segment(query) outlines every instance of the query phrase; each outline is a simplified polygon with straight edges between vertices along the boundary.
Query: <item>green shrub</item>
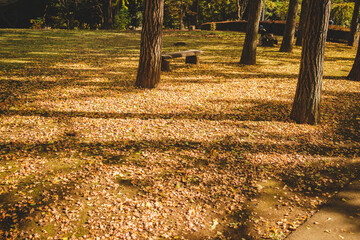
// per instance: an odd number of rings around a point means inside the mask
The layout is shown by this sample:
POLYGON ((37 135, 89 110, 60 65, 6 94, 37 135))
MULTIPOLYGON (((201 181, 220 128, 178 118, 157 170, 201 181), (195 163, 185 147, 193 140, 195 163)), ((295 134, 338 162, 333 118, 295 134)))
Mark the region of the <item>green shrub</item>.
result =
POLYGON ((351 23, 352 14, 354 9, 354 3, 341 3, 337 4, 333 4, 331 12, 331 17, 330 17, 334 22, 335 25, 343 26, 345 27, 349 27, 351 23))
POLYGON ((115 29, 122 30, 124 30, 128 28, 130 23, 131 23, 131 18, 128 9, 124 7, 122 7, 118 14, 117 13, 114 17, 114 25, 115 29))
POLYGON ((44 24, 44 22, 43 18, 39 17, 35 19, 31 19, 30 21, 32 30, 33 29, 39 29, 43 28, 44 24))

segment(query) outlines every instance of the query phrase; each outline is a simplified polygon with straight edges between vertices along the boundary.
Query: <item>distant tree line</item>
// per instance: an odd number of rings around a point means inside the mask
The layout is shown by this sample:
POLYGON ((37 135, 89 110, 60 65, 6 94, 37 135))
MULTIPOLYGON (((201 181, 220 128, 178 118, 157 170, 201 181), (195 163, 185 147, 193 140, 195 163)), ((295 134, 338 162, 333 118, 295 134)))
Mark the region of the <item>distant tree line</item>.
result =
MULTIPOLYGON (((31 0, 6 0, 4 5, 0 3, 0 27, 26 27, 41 28, 46 27, 68 29, 121 29, 138 28, 142 22, 142 16, 144 5, 144 0, 31 0)), ((247 19, 249 10, 248 7, 248 0, 164 0, 164 28, 182 29, 188 26, 193 25, 198 26, 205 22, 236 20, 247 19)), ((337 25, 349 27, 354 6, 354 0, 333 0, 330 19, 337 25)), ((261 20, 285 20, 287 17, 289 0, 262 0, 263 6, 261 16, 261 20)), ((299 20, 299 14, 297 14, 297 20, 299 20)))

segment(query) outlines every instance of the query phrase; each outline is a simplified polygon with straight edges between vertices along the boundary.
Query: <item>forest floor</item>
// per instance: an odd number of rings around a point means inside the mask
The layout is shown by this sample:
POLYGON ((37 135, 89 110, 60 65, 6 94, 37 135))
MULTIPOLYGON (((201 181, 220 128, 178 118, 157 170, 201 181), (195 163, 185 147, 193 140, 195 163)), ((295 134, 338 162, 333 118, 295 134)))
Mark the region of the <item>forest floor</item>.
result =
POLYGON ((244 39, 244 33, 222 32, 188 32, 168 31, 164 33, 164 52, 192 49, 204 50, 199 65, 184 65, 184 59, 171 60, 172 72, 163 72, 160 85, 151 91, 133 88, 138 64, 140 37, 138 32, 36 30, 0 30, 0 239, 264 239, 282 239, 312 215, 330 198, 352 180, 359 177, 360 123, 360 82, 345 80, 355 58, 356 49, 340 43, 327 43, 321 107, 322 123, 316 126, 294 124, 289 117, 297 81, 301 50, 296 46, 293 53, 280 53, 277 48, 258 48, 258 64, 254 66, 242 66, 238 64, 244 39), (174 42, 185 42, 187 46, 175 47, 174 42))

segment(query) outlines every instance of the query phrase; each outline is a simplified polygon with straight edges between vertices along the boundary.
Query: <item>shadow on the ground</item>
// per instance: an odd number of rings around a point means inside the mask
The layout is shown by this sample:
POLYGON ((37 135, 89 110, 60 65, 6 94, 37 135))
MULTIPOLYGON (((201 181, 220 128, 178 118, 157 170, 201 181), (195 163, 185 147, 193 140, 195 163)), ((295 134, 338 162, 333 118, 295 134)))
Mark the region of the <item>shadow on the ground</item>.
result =
POLYGON ((266 101, 246 100, 242 102, 250 103, 251 106, 238 109, 233 109, 233 113, 223 113, 193 112, 165 113, 154 114, 150 113, 127 113, 105 112, 91 112, 69 111, 59 111, 40 109, 42 110, 6 110, 0 111, 0 114, 6 116, 13 116, 17 115, 24 116, 59 117, 64 117, 73 118, 77 117, 98 118, 108 118, 129 119, 133 118, 145 120, 150 119, 183 119, 206 120, 218 121, 227 120, 256 121, 282 121, 289 122, 288 113, 290 110, 290 103, 279 101, 266 101))
MULTIPOLYGON (((0 145, 1 150, 0 157, 13 154, 20 158, 24 156, 31 157, 47 154, 55 154, 59 152, 75 153, 97 157, 101 156, 104 164, 111 164, 127 165, 141 169, 146 169, 148 162, 137 157, 130 157, 140 152, 148 151, 153 152, 174 152, 184 156, 183 151, 196 150, 204 153, 202 158, 185 157, 186 161, 178 162, 178 166, 172 166, 174 172, 167 176, 169 179, 183 176, 185 168, 196 169, 200 166, 206 166, 210 165, 217 171, 231 171, 239 177, 244 176, 251 190, 253 180, 257 178, 253 173, 262 174, 268 174, 263 170, 270 168, 276 169, 278 167, 265 164, 251 163, 246 159, 245 154, 273 153, 306 155, 315 154, 326 157, 329 152, 333 152, 333 157, 351 157, 356 154, 358 149, 339 148, 335 146, 304 144, 293 146, 283 143, 275 144, 240 142, 229 139, 207 143, 191 141, 168 139, 164 139, 157 141, 122 141, 98 143, 83 143, 70 138, 52 143, 26 144, 22 143, 8 143, 0 145), (214 150, 227 156, 214 158, 211 156, 214 150), (245 166, 240 172, 236 166, 245 166), (123 154, 112 153, 114 149, 123 154), (228 156, 236 160, 229 161, 228 156)), ((281 181, 300 194, 309 195, 320 194, 324 192, 335 192, 349 180, 345 180, 339 184, 325 184, 321 186, 316 185, 319 179, 337 178, 337 176, 352 176, 359 173, 359 169, 352 165, 338 166, 323 169, 303 164, 282 166, 278 169, 284 173, 279 175, 281 181)), ((18 189, 31 188, 35 181, 39 182, 52 177, 44 176, 33 181, 19 183, 14 190, 10 193, 0 195, 0 203, 4 209, 16 215, 18 219, 36 214, 40 206, 51 205, 53 200, 43 200, 39 206, 33 206, 29 203, 14 208, 13 196, 18 189)), ((77 182, 70 182, 65 185, 57 184, 41 188, 50 194, 59 196, 58 201, 62 201, 64 195, 73 195, 73 187, 77 182)), ((155 176, 161 172, 149 179, 135 178, 125 181, 120 181, 119 184, 124 184, 128 187, 138 188, 153 186, 155 179, 160 179, 155 176)), ((227 233, 231 236, 241 235, 249 231, 246 226, 237 230, 229 229, 227 233)), ((2 230, 9 231, 13 222, 8 217, 1 221, 2 230)), ((256 191, 248 191, 240 190, 251 199, 256 191)), ((38 201, 45 197, 38 190, 38 195, 33 198, 38 201)), ((236 220, 238 214, 228 216, 236 220)), ((239 221, 248 219, 243 216, 239 221)), ((251 210, 244 209, 244 213, 251 210)), ((197 184, 192 182, 187 184, 197 184)), ((207 187, 211 189, 211 185, 207 187)))

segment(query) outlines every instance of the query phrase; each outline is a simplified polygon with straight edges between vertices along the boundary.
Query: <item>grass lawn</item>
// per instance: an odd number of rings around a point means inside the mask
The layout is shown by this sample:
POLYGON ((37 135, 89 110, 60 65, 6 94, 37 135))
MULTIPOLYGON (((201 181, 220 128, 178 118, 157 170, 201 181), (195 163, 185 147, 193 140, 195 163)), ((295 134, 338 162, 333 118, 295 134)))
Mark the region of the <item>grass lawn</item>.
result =
POLYGON ((317 126, 298 125, 289 119, 299 68, 301 49, 297 46, 292 53, 280 53, 277 48, 258 48, 258 63, 255 67, 238 65, 244 39, 244 33, 220 32, 188 32, 168 31, 164 33, 164 52, 192 49, 204 50, 198 66, 184 64, 184 59, 171 60, 172 72, 164 72, 159 87, 152 90, 143 90, 134 88, 139 56, 140 34, 136 32, 35 30, 0 30, 0 239, 168 239, 282 239, 314 213, 331 197, 352 179, 359 177, 360 121, 360 82, 345 80, 354 60, 356 49, 337 43, 327 43, 322 98, 322 124, 317 126), (185 42, 187 46, 175 47, 174 42, 185 42))

